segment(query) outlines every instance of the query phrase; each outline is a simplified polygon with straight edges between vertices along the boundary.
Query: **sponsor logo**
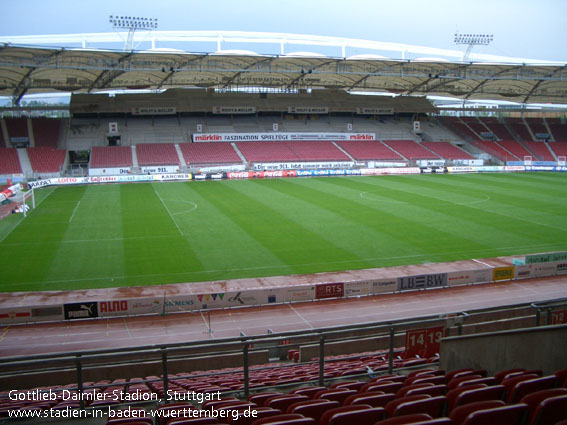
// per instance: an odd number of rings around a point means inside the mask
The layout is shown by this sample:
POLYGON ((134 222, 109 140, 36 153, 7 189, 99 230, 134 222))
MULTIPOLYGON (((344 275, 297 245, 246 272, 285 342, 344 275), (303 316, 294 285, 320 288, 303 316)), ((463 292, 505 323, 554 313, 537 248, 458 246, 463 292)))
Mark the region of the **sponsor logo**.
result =
POLYGON ((493 269, 493 280, 496 281, 506 280, 510 280, 514 278, 514 266, 510 266, 512 267, 498 267, 493 269))
POLYGON ((221 141, 222 139, 222 137, 220 135, 216 134, 209 134, 205 135, 194 135, 194 138, 193 136, 194 141, 221 141))
POLYGON ((360 141, 367 140, 374 140, 375 138, 373 135, 369 134, 351 134, 349 137, 350 140, 362 140, 360 141))
POLYGON ((28 181, 28 186, 31 188, 41 187, 50 185, 51 184, 51 180, 39 180, 41 181, 29 182, 28 181))
POLYGON ((344 297, 344 283, 335 283, 333 284, 321 284, 315 286, 315 294, 317 299, 325 298, 344 297))
POLYGON ((242 292, 238 292, 233 296, 228 299, 228 302, 234 303, 238 303, 242 305, 249 304, 253 304, 257 302, 256 298, 251 296, 243 296, 242 292))
POLYGON ((194 305, 194 304, 193 300, 168 300, 166 301, 165 302, 165 306, 168 307, 181 307, 190 306, 194 305))
POLYGON ((98 317, 98 311, 96 302, 88 302, 84 303, 73 303, 64 305, 64 309, 65 319, 76 319, 91 318, 98 317))
POLYGON ((216 294, 217 293, 213 294, 197 295, 199 302, 203 302, 204 299, 206 303, 211 301, 216 302, 217 300, 222 301, 225 295, 224 293, 220 293, 216 294))
POLYGON ((99 302, 99 313, 128 312, 128 300, 122 300, 120 301, 107 301, 99 302))
POLYGON ((398 290, 401 291, 419 289, 433 288, 442 287, 446 287, 448 282, 448 277, 446 272, 441 274, 419 275, 415 276, 401 277, 397 279, 398 285, 398 290))
POLYGON ((156 309, 160 306, 161 302, 159 300, 156 300, 152 301, 144 301, 134 302, 131 306, 133 310, 152 310, 156 309))

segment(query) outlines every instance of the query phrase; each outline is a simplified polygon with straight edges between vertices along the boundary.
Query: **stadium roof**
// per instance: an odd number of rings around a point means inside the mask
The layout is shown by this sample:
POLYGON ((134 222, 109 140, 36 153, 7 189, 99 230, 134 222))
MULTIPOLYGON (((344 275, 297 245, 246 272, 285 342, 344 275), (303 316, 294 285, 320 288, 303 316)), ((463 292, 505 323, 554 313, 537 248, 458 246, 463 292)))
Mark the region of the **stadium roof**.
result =
POLYGON ((348 58, 336 58, 314 54, 263 55, 248 51, 236 50, 211 53, 190 53, 168 49, 161 51, 133 51, 129 52, 82 48, 42 48, 5 44, 0 46, 0 95, 11 96, 18 101, 25 94, 63 91, 88 93, 112 90, 135 89, 161 90, 181 87, 218 88, 271 87, 280 89, 319 88, 341 89, 351 92, 386 92, 396 94, 421 96, 430 95, 454 97, 463 99, 502 100, 524 103, 567 103, 567 65, 560 63, 545 64, 499 63, 466 63, 444 60, 440 58, 405 60, 384 59, 377 55, 359 55, 348 58))

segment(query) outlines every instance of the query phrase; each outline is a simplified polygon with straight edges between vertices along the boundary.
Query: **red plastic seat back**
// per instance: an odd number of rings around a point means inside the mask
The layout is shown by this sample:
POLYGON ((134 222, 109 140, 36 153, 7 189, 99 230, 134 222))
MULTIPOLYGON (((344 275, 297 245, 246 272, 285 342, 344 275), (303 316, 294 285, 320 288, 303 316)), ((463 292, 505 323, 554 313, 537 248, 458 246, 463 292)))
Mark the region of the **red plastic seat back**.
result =
POLYGON ((521 425, 528 411, 527 405, 523 404, 517 404, 515 405, 509 405, 483 410, 476 411, 469 414, 463 423, 463 425, 521 425))
POLYGON ((480 410, 484 410, 498 407, 505 406, 505 403, 501 400, 488 400, 486 401, 481 401, 470 403, 456 407, 452 410, 449 416, 455 425, 461 425, 470 413, 480 410))
POLYGON ((443 415, 446 403, 446 396, 438 396, 425 399, 410 401, 399 404, 393 412, 393 416, 401 416, 416 413, 424 413, 428 414, 433 418, 437 418, 443 415))
POLYGON ((559 421, 567 418, 567 395, 563 395, 545 399, 537 407, 531 424, 536 425, 555 425, 559 421))

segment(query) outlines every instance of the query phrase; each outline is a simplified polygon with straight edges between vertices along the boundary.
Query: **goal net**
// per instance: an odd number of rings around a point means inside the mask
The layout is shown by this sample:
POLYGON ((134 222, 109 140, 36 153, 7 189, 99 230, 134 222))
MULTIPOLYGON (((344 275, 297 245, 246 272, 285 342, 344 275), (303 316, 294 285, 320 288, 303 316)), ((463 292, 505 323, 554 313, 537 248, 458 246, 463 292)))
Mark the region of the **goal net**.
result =
POLYGON ((27 214, 33 209, 35 209, 35 193, 33 188, 26 192, 20 191, 14 196, 10 198, 10 202, 11 201, 16 204, 16 206, 13 211, 15 213, 20 213, 27 217, 27 214))

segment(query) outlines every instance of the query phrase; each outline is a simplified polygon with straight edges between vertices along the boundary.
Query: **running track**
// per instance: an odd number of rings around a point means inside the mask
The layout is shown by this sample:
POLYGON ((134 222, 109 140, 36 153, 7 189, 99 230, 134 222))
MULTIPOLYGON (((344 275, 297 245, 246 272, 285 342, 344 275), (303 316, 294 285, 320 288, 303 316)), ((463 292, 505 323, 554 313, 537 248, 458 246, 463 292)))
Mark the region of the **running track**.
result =
POLYGON ((534 302, 567 297, 567 274, 553 277, 529 279, 490 284, 466 286, 433 290, 366 297, 309 302, 261 307, 247 307, 229 310, 210 311, 212 333, 207 332, 207 313, 176 313, 165 316, 146 316, 100 319, 59 323, 1 326, 0 331, 0 357, 29 355, 43 353, 57 353, 84 350, 136 346, 235 337, 242 331, 249 335, 265 335, 268 329, 278 332, 391 320, 534 302))

